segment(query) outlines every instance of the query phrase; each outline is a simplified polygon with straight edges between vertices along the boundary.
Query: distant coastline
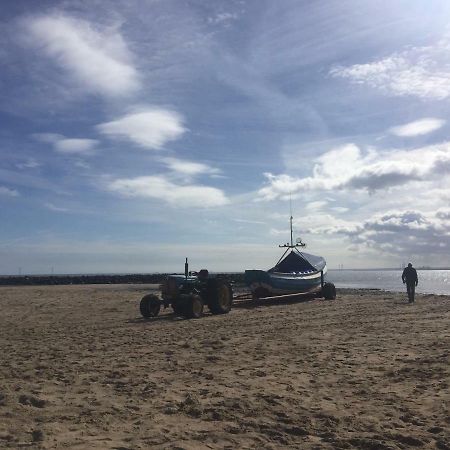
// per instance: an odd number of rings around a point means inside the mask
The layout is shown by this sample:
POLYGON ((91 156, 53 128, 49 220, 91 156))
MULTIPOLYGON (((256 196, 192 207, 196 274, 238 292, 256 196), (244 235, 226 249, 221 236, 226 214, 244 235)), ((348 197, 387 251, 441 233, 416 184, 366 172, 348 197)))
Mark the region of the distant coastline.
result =
MULTIPOLYGON (((395 268, 345 268, 341 269, 337 268, 331 268, 328 270, 335 271, 396 271, 403 270, 404 267, 399 267, 395 268)), ((418 270, 450 270, 450 267, 436 267, 422 266, 416 267, 418 266, 414 267, 418 270)))

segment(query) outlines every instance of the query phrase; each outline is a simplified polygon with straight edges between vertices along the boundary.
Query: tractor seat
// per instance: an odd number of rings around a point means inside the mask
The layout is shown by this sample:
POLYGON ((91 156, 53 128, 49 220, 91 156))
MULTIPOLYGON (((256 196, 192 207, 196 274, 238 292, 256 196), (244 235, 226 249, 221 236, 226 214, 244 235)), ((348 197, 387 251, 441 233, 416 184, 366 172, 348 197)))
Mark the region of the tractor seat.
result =
POLYGON ((197 275, 199 279, 204 279, 208 278, 209 273, 207 269, 201 269, 198 273, 198 275, 197 275))

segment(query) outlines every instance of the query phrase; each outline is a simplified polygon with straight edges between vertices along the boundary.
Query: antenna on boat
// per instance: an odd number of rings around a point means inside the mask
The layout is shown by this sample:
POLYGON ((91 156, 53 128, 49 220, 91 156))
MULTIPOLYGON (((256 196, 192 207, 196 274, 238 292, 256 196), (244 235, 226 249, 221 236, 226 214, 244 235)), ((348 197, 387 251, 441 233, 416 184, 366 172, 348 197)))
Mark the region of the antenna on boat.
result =
POLYGON ((292 222, 293 224, 292 207, 292 200, 291 191, 290 194, 290 245, 293 246, 293 229, 292 222))
POLYGON ((291 248, 304 247, 307 245, 306 244, 302 242, 301 238, 297 238, 296 242, 294 245, 293 236, 293 224, 292 205, 292 201, 291 192, 289 197, 290 201, 290 243, 279 245, 280 248, 291 248))

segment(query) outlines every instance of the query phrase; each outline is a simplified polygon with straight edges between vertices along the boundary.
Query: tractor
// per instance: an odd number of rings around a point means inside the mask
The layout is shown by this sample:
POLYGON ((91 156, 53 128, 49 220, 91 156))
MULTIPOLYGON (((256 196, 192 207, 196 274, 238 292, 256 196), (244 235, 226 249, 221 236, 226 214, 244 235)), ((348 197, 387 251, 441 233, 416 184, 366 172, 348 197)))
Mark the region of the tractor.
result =
POLYGON ((159 313, 162 304, 164 308, 171 306, 175 314, 181 316, 188 318, 199 318, 203 315, 204 305, 207 305, 212 314, 225 314, 229 312, 232 306, 233 296, 231 285, 224 280, 209 275, 208 270, 203 269, 198 272, 193 271, 189 272, 187 258, 186 258, 184 275, 169 275, 161 285, 161 298, 154 294, 149 294, 143 297, 140 303, 140 312, 144 318, 156 317, 159 313))

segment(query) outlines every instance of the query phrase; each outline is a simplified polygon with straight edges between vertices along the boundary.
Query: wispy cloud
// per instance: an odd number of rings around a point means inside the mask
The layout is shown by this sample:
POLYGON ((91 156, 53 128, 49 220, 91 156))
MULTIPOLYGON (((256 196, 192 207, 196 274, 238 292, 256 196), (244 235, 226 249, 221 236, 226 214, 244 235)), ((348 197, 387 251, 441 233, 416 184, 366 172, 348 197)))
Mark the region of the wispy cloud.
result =
POLYGON ((107 190, 125 197, 150 198, 161 200, 177 207, 195 207, 204 208, 221 206, 225 205, 229 202, 223 191, 213 187, 191 184, 184 185, 178 184, 161 175, 148 176, 124 179, 117 179, 111 182, 107 186, 107 190))
POLYGON ((328 205, 328 202, 326 201, 315 201, 307 204, 306 204, 305 208, 310 211, 315 211, 320 210, 328 205))
POLYGON ((68 154, 87 154, 91 153, 94 148, 97 144, 97 141, 92 139, 70 138, 65 138, 67 139, 62 139, 55 143, 55 148, 57 152, 68 154))
POLYGON ((268 200, 274 200, 278 198, 289 198, 289 195, 307 191, 323 191, 357 189, 372 192, 406 184, 412 181, 427 182, 433 180, 433 175, 450 172, 450 142, 408 151, 380 152, 372 149, 364 155, 356 145, 352 144, 334 149, 316 159, 312 176, 301 178, 284 174, 276 175, 269 173, 264 174, 270 183, 259 190, 259 199, 268 200))
POLYGON ((444 125, 446 121, 442 119, 432 118, 426 118, 408 123, 403 125, 397 126, 390 128, 390 133, 401 137, 410 137, 428 134, 439 129, 444 125))
POLYGON ((387 94, 398 96, 414 96, 424 99, 444 100, 450 96, 450 39, 445 37, 432 46, 413 47, 398 53, 394 53, 387 57, 373 62, 348 66, 338 66, 331 69, 330 74, 334 77, 344 78, 358 84, 363 84, 380 90, 387 94))
POLYGON ((231 219, 235 222, 240 223, 249 224, 266 225, 266 222, 262 221, 245 219, 237 218, 236 218, 231 219))
POLYGON ((239 16, 237 13, 223 12, 210 17, 207 19, 208 23, 213 24, 228 23, 231 21, 236 20, 239 16))
POLYGON ((80 160, 78 160, 74 162, 74 164, 75 166, 85 170, 88 170, 92 167, 84 161, 80 160))
POLYGON ((123 140, 128 140, 146 149, 159 150, 168 142, 178 139, 186 130, 183 124, 183 118, 177 112, 156 108, 145 108, 138 111, 123 116, 116 120, 100 124, 97 127, 99 132, 113 139, 117 138, 123 140))
POLYGON ((132 93, 138 89, 140 85, 137 71, 131 62, 131 55, 120 33, 115 28, 101 29, 86 21, 63 15, 41 15, 43 16, 32 17, 25 21, 25 28, 30 37, 29 44, 36 47, 52 59, 80 84, 89 91, 109 96, 123 95, 132 93))
POLYGON ((33 169, 41 166, 41 163, 40 163, 36 160, 33 158, 28 158, 23 162, 17 163, 16 166, 17 168, 22 169, 33 169))
POLYGON ((67 212, 69 211, 68 208, 57 206, 52 203, 44 203, 44 206, 48 209, 55 212, 67 212))
POLYGON ((10 188, 4 186, 0 186, 0 196, 11 197, 16 197, 20 195, 18 191, 14 189, 10 189, 10 188))
POLYGON ((167 165, 169 169, 179 174, 187 176, 193 176, 205 174, 210 175, 216 175, 220 173, 220 170, 203 163, 197 162, 178 159, 178 158, 171 157, 169 158, 163 158, 162 162, 167 165))
POLYGON ((65 154, 70 154, 89 155, 93 153, 98 141, 94 139, 80 138, 68 138, 62 135, 53 133, 38 133, 33 135, 34 138, 40 141, 52 144, 54 150, 60 153, 65 154))

